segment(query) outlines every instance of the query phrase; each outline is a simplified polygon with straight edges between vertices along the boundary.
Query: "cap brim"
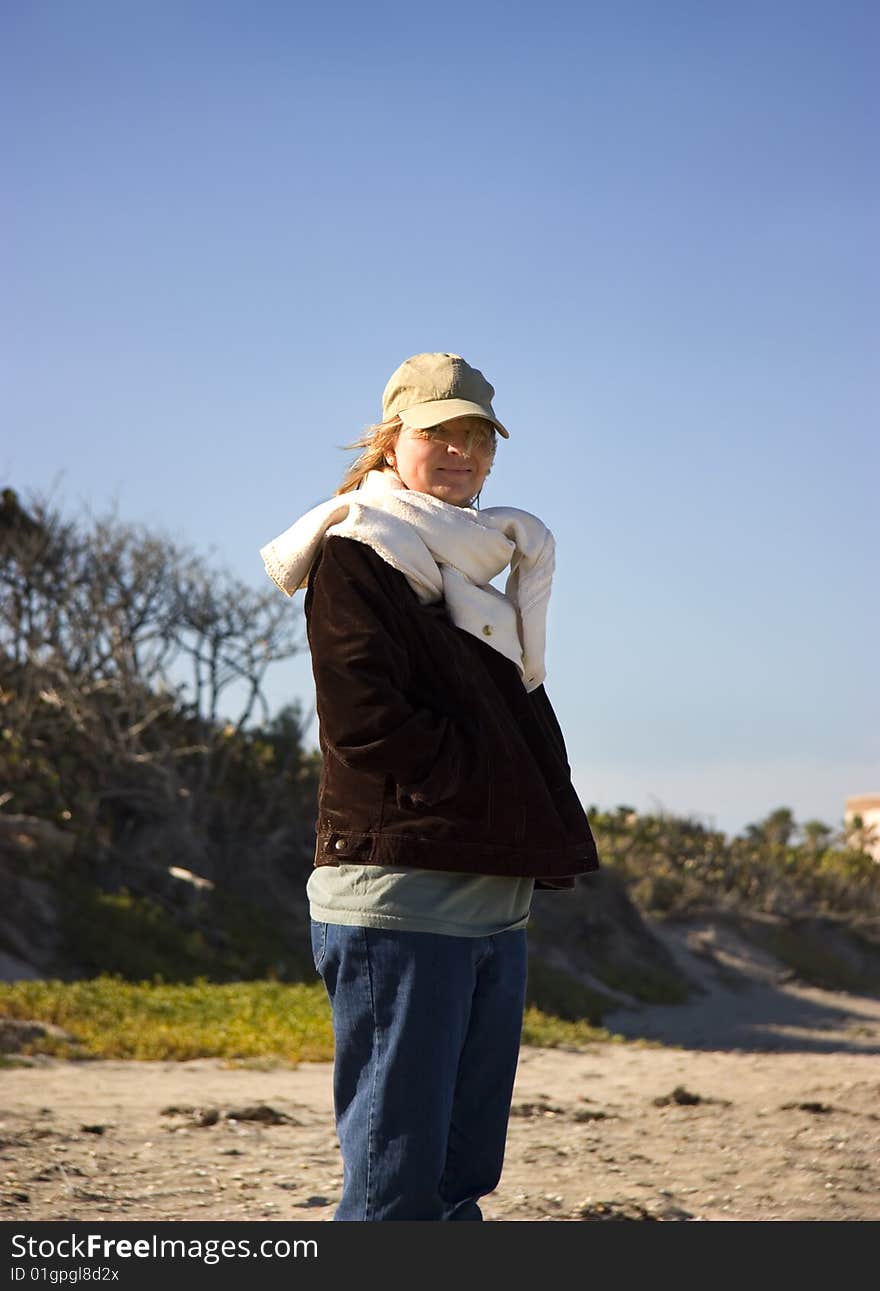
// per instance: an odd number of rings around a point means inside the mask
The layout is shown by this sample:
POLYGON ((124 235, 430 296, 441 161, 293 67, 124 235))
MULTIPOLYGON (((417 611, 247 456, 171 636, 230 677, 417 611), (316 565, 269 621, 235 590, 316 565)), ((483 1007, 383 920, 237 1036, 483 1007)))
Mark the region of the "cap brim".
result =
POLYGON ((509 438, 509 432, 488 409, 474 402, 457 399, 443 399, 419 404, 398 413, 404 424, 414 429, 426 429, 457 417, 466 416, 476 416, 490 422, 504 438, 509 438))

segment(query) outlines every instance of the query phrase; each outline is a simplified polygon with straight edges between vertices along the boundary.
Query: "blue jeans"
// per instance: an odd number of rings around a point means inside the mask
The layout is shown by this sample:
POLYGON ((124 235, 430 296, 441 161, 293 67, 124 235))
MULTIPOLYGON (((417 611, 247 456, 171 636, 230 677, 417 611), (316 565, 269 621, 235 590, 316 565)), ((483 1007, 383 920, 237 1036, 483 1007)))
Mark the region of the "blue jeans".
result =
POLYGON ((334 1220, 482 1220, 477 1198, 492 1191, 500 1180, 521 1032, 527 969, 526 929, 475 938, 311 922, 314 961, 331 1001, 335 1041, 334 1106, 344 1169, 343 1193, 334 1220))

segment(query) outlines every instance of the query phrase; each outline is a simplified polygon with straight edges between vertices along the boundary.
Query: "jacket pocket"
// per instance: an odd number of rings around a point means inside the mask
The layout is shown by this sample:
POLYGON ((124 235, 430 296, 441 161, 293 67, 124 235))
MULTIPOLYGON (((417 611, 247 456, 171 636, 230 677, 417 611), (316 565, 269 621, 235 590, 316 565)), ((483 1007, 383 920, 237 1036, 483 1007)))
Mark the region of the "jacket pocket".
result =
POLYGON ((388 823, 393 830, 395 824, 405 826, 408 832, 419 825, 428 836, 439 829, 444 835, 456 830, 471 837, 487 838, 491 835, 493 818, 493 784, 489 769, 489 754, 482 742, 473 746, 469 740, 456 776, 453 791, 437 800, 427 801, 420 797, 417 786, 402 786, 389 777, 388 804, 390 810, 388 823))

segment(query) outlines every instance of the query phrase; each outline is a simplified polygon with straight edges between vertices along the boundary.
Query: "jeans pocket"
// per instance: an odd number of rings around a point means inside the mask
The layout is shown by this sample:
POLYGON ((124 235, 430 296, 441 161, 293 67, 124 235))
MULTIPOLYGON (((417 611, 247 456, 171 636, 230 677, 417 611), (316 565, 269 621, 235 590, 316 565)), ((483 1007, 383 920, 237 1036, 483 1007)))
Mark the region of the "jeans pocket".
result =
POLYGON ((312 920, 310 926, 311 944, 315 969, 320 975, 323 960, 326 952, 328 923, 312 920))

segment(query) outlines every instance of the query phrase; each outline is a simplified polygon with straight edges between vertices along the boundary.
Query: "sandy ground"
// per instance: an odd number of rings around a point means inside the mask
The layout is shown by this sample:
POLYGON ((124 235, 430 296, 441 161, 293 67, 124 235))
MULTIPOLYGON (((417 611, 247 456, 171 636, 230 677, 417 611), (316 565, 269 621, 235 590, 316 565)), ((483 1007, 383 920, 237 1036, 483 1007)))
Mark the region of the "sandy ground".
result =
MULTIPOLYGON (((670 946, 707 992, 689 1004, 622 1011, 605 1020, 610 1029, 630 1039, 581 1051, 523 1048, 520 1060, 503 1177, 497 1190, 483 1201, 485 1219, 579 1221, 617 1218, 679 1220, 880 1220, 880 999, 809 988, 709 924, 669 936, 670 946)), ((341 1189, 341 1164, 333 1126, 330 1064, 259 1070, 227 1067, 211 1059, 185 1063, 38 1061, 32 1066, 0 1070, 0 1220, 330 1220, 341 1189)))

